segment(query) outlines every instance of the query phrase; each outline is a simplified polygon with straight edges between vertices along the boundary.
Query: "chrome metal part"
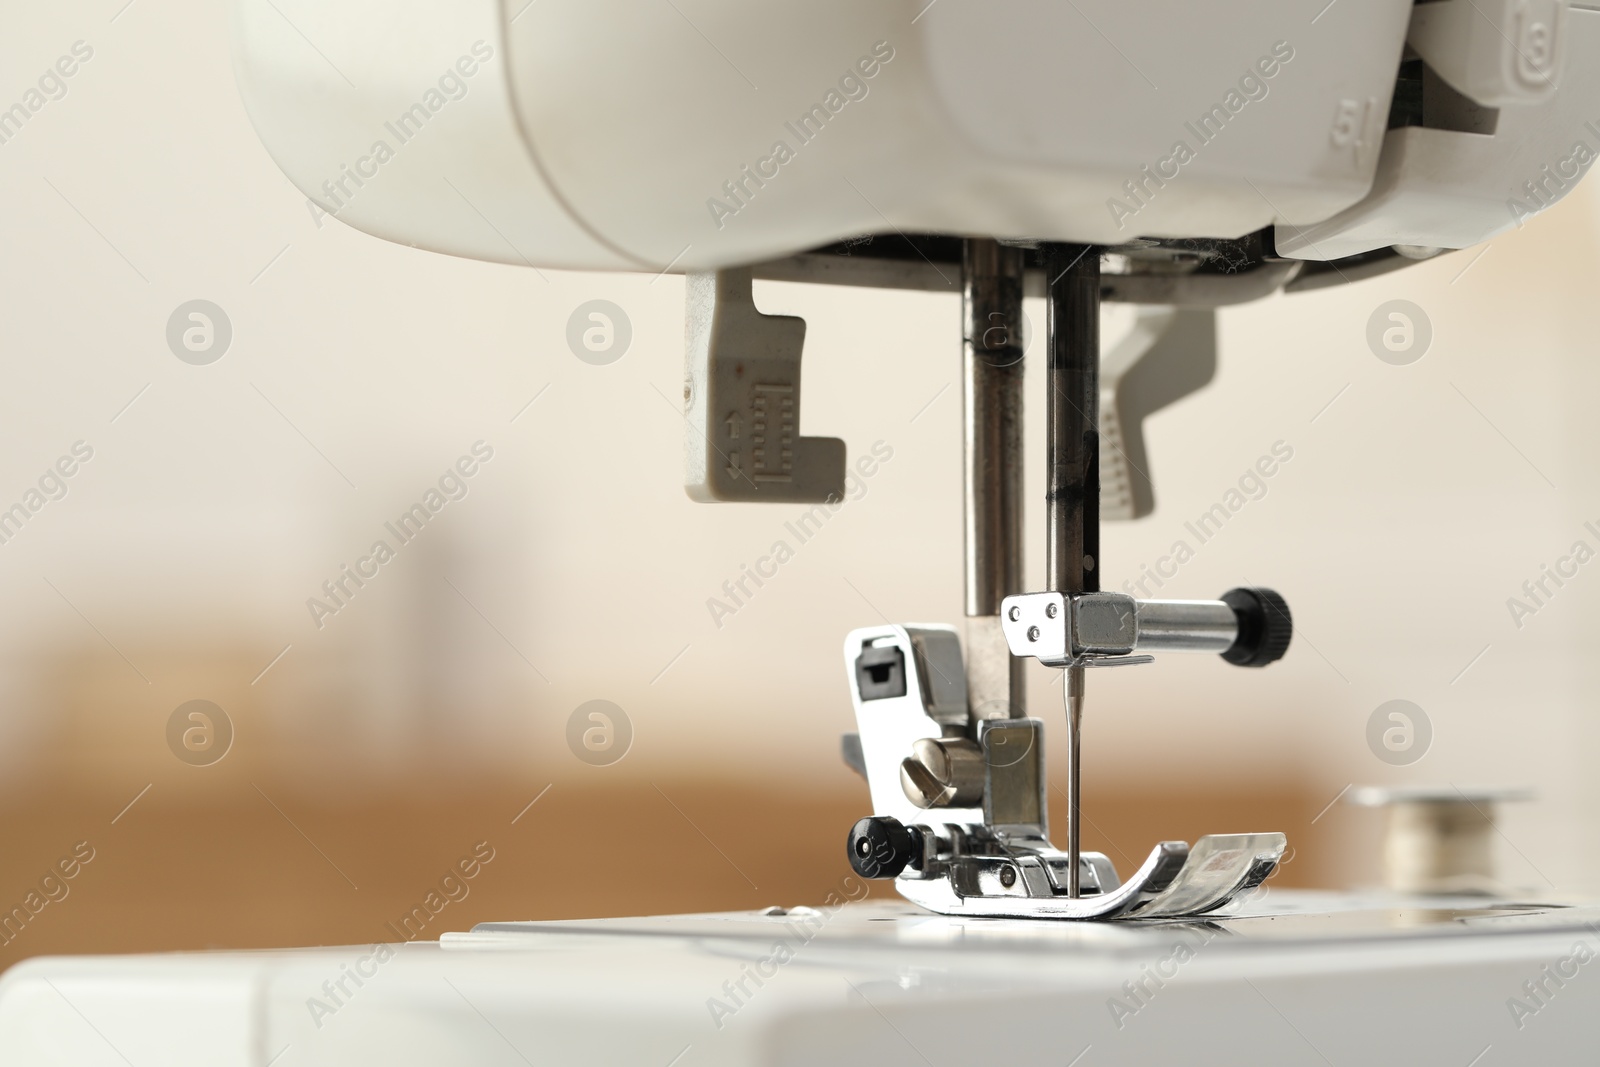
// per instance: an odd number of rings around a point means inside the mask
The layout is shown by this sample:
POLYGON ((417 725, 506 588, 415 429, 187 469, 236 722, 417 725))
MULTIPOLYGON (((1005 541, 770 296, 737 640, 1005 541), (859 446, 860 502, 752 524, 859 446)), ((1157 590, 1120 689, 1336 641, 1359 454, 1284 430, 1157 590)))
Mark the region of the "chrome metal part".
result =
POLYGON ((1222 601, 1149 600, 1135 601, 1136 623, 1138 630, 1138 647, 1147 651, 1223 652, 1230 648, 1238 638, 1238 619, 1232 608, 1222 601))
POLYGON ((1086 593, 1071 595, 1051 591, 1008 597, 1003 605, 1002 628, 1014 656, 1035 658, 1047 666, 1101 665, 1136 652, 1225 652, 1237 642, 1239 631, 1237 613, 1224 601, 1138 600, 1120 593, 1086 593))
POLYGON ((985 824, 1001 836, 1016 835, 1044 838, 1048 836, 1047 787, 1045 771, 1043 722, 1036 719, 988 720, 979 724, 980 744, 983 752, 984 788, 983 799, 985 824))
POLYGON ((1108 861, 1096 854, 1084 854, 1077 868, 1082 891, 1076 898, 1058 888, 1062 854, 996 842, 988 851, 942 856, 918 878, 900 878, 896 887, 909 900, 932 911, 948 915, 1068 919, 1173 918, 1201 915, 1219 910, 1261 884, 1275 870, 1287 844, 1281 833, 1203 836, 1192 849, 1183 842, 1163 842, 1155 848, 1142 866, 1123 884, 1101 882, 1099 877, 1108 861), (1011 888, 1002 886, 997 872, 1008 864, 1023 874, 1011 888), (1043 877, 1031 879, 1025 875, 1036 871, 1043 877))
MULTIPOLYGON (((961 722, 951 700, 964 690, 959 640, 949 627, 882 626, 855 631, 845 640, 845 653, 875 818, 863 823, 905 827, 915 851, 897 857, 895 886, 905 898, 936 912, 955 915, 1081 919, 1190 916, 1219 908, 1262 882, 1275 868, 1286 846, 1281 833, 1203 837, 1192 849, 1183 842, 1163 842, 1125 884, 1105 855, 1071 851, 1059 851, 1049 841, 1046 802, 1044 723, 1031 718, 961 722), (863 662, 879 666, 904 665, 895 686, 859 668, 863 662), (974 770, 981 770, 981 784, 974 799, 974 770)), ((1082 664, 1068 670, 1068 702, 1081 695, 1082 664)), ((1069 726, 1082 707, 1069 710, 1069 726)))
POLYGON ((1072 598, 1069 614, 1071 643, 1074 649, 1081 649, 1085 654, 1119 656, 1131 653, 1137 644, 1138 630, 1135 611, 1117 594, 1087 593, 1072 598))
POLYGON ((751 272, 748 268, 687 275, 685 408, 690 427, 686 443, 686 491, 700 502, 825 502, 844 499, 846 450, 842 439, 800 437, 800 362, 806 324, 799 317, 763 315, 753 304, 751 272))
POLYGON ((976 743, 966 738, 942 739, 923 738, 913 743, 910 755, 901 762, 901 786, 907 798, 920 808, 969 807, 983 800, 985 793, 985 755, 976 743))
POLYGON ((1047 413, 1047 588, 1064 593, 1096 592, 1099 588, 1099 454, 1098 406, 1100 250, 1076 246, 1055 246, 1048 261, 1052 274, 1047 301, 1048 318, 1047 413))
MULTIPOLYGON (((1047 588, 1062 594, 1093 593, 1100 589, 1099 500, 1099 379, 1100 249, 1087 246, 1052 246, 1045 258, 1048 273, 1047 458, 1047 588)), ((1084 681, 1081 665, 1070 666, 1066 687, 1069 824, 1068 833, 1069 897, 1079 896, 1081 772, 1081 727, 1084 681)))
MULTIPOLYGON (((1147 473, 1129 452, 1144 456, 1140 427, 1146 414, 1209 382, 1215 367, 1215 322, 1209 312, 1156 311, 1141 315, 1132 339, 1111 354, 1109 388, 1102 385, 1099 345, 1102 248, 1056 245, 1025 249, 983 240, 962 242, 964 313, 964 416, 967 661, 954 630, 934 626, 880 627, 853 632, 845 646, 859 728, 859 747, 875 810, 852 829, 850 862, 865 877, 895 877, 903 896, 936 912, 965 915, 1083 919, 1192 916, 1221 907, 1271 874, 1286 848, 1282 834, 1246 834, 1162 843, 1128 882, 1121 883, 1109 858, 1082 852, 1082 734, 1086 668, 1150 662, 1138 649, 1221 652, 1232 663, 1261 667, 1288 649, 1291 622, 1285 600, 1268 589, 1234 589, 1220 601, 1141 601, 1101 590, 1099 527, 1102 471, 1116 477, 1116 505, 1131 518, 1154 507, 1147 473), (1047 407, 1047 590, 1017 594, 1021 571, 1021 295, 1029 253, 1046 267, 1048 316, 1047 407), (1048 840, 1043 722, 1021 717, 1022 667, 1028 657, 1064 670, 1068 820, 1065 853, 1048 840), (1101 460, 1103 425, 1121 464, 1101 460)), ((1109 258, 1134 262, 1141 250, 1129 245, 1109 258)))
MULTIPOLYGON (((888 626, 855 630, 845 639, 844 656, 849 674, 874 815, 894 817, 908 826, 928 822, 928 811, 907 796, 901 779, 902 764, 920 740, 941 740, 968 727, 965 674, 959 637, 951 627, 926 625, 888 626), (858 663, 864 658, 881 660, 897 659, 903 665, 899 692, 880 696, 864 686, 858 663)), ((982 824, 982 802, 939 808, 939 821, 960 825, 982 824)))
POLYGON ((1079 898, 1081 889, 1080 882, 1079 859, 1081 855, 1081 775, 1082 747, 1081 738, 1085 682, 1084 668, 1080 665, 1067 666, 1064 686, 1068 744, 1066 791, 1069 799, 1068 822, 1068 897, 1079 898))
POLYGON ((1023 663, 1010 655, 999 624, 1001 598, 1023 590, 1023 314, 1023 250, 986 239, 968 239, 963 248, 963 332, 965 579, 965 610, 967 625, 969 704, 975 719, 1021 717, 1025 708, 1023 663))

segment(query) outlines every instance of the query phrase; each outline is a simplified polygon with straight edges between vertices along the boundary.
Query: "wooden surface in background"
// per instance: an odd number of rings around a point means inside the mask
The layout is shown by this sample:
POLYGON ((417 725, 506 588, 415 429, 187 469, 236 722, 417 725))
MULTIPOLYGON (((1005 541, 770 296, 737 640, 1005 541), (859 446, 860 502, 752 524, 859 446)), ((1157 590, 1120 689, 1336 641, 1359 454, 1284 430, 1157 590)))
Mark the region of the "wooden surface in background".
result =
MULTIPOLYGON (((0 909, 10 911, 82 840, 91 843, 96 856, 69 881, 66 898, 48 903, 0 950, 0 969, 33 955, 293 946, 394 941, 407 914, 427 914, 418 935, 425 940, 487 920, 550 919, 745 909, 819 902, 849 874, 842 843, 850 825, 868 811, 865 787, 805 794, 707 782, 556 782, 529 808, 546 783, 434 780, 353 800, 314 802, 282 782, 231 783, 225 791, 201 794, 156 786, 123 812, 136 789, 114 793, 73 785, 0 806, 5 855, 0 860, 0 909), (482 841, 494 854, 470 879, 440 884, 482 841)), ((1193 839, 1207 832, 1285 831, 1297 852, 1273 881, 1280 886, 1330 884, 1332 871, 1306 859, 1320 853, 1313 819, 1326 799, 1266 786, 1255 792, 1201 785, 1165 793, 1088 791, 1084 846, 1107 852, 1124 873, 1137 865, 1159 839, 1193 839)), ((1053 794, 1053 831, 1063 839, 1064 801, 1053 794)), ((886 883, 876 883, 874 895, 894 895, 886 883)))

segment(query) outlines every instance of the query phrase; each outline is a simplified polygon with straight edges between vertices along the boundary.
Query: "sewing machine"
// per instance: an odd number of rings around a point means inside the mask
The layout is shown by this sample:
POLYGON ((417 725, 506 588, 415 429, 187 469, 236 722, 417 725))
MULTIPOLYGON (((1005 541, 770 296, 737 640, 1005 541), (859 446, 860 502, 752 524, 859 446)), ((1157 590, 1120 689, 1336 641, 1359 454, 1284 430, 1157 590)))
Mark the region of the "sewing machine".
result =
MULTIPOLYGON (((1231 0, 1226 5, 939 1, 791 4, 344 0, 322 26, 361 67, 336 70, 268 0, 235 0, 239 86, 262 141, 303 194, 309 218, 452 255, 539 267, 686 275, 686 490, 698 502, 829 504, 843 498, 854 458, 841 440, 800 434, 804 322, 757 309, 755 279, 941 291, 962 302, 966 612, 961 624, 869 625, 844 637, 841 675, 858 717, 841 753, 865 781, 861 819, 839 836, 858 878, 890 880, 906 904, 866 904, 854 878, 827 900, 756 914, 486 925, 427 944, 289 953, 32 961, 0 984, 0 1047, 9 1063, 109 1062, 97 1028, 112 1030, 130 1062, 245 1064, 604 1062, 966 1062, 1019 1055, 1076 1064, 1248 1058, 1270 1041, 1278 1063, 1581 1062, 1600 989, 1582 978, 1600 909, 1582 902, 1499 897, 1448 848, 1433 848, 1437 868, 1378 894, 1262 893, 1288 843, 1268 825, 1161 844, 1132 872, 1080 847, 1082 726, 1091 669, 1098 687, 1160 654, 1218 654, 1223 667, 1268 668, 1295 647, 1289 600, 1264 587, 1187 600, 1143 597, 1100 551, 1100 523, 1148 516, 1157 500, 1142 421, 1213 378, 1216 308, 1375 276, 1492 238, 1565 196, 1600 150, 1600 7, 1566 0, 1231 0), (1036 590, 1023 582, 1023 296, 1045 298, 1047 582, 1036 590), (1065 746, 1069 819, 1058 848, 1047 819, 1046 743, 1065 746), (1021 669, 1030 658, 1062 672, 1063 709, 1028 709, 1021 669), (1135 329, 1114 347, 1100 344, 1101 302, 1137 305, 1135 329), (304 1008, 311 1000, 338 1006, 337 1026, 304 1008)), ((1447 830, 1404 838, 1401 863, 1447 830)))

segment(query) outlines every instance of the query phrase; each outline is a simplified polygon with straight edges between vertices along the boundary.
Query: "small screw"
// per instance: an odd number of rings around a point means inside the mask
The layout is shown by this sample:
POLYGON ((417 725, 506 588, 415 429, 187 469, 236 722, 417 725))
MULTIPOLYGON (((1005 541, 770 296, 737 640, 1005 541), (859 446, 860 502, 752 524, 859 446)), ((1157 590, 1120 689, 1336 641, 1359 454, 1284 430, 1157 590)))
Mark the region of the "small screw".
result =
POLYGON ((1009 608, 1008 615, 1009 619, 1014 622, 1020 620, 1020 608, 1014 605, 1009 608))
POLYGON ((1046 607, 1045 612, 1048 618, 1054 619, 1058 613, 1058 605, 1053 602, 1047 604, 1046 607))
POLYGON ((1083 561, 1083 566, 1086 571, 1094 571, 1096 564, 1095 558, 1091 555, 1085 555, 1083 561))
POLYGON ((1039 627, 1035 626, 1029 628, 1027 632, 1027 637, 1030 642, 1036 642, 1040 636, 1040 632, 1039 627))
POLYGON ((1017 876, 1014 868, 1010 866, 1003 866, 999 873, 999 879, 1003 887, 1010 889, 1015 884, 1017 876))

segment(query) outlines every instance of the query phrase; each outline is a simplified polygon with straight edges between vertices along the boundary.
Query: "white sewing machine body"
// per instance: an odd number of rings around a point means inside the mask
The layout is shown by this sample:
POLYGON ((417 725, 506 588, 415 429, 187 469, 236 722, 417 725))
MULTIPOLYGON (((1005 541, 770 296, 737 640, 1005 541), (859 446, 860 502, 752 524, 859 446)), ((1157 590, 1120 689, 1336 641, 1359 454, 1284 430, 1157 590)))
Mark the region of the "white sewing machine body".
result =
MULTIPOLYGON (((797 424, 799 330, 749 308, 749 274, 938 288, 911 255, 881 269, 824 248, 865 235, 989 235, 1005 245, 1078 242, 1130 259, 1128 274, 1107 274, 1107 298, 1191 308, 1260 297, 1305 277, 1361 276, 1369 255, 1391 266, 1484 241, 1562 198, 1600 154, 1600 9, 1553 0, 1337 0, 1333 3, 912 0, 775 4, 493 0, 339 0, 316 12, 315 37, 345 61, 338 69, 268 0, 235 0, 238 81, 253 123, 321 226, 331 217, 385 239, 458 256, 552 268, 702 273, 706 303, 690 334, 707 366, 749 337, 716 334, 736 299, 745 325, 789 343, 797 424), (1198 265, 1209 286, 1173 288, 1174 270, 1198 265), (1249 252, 1247 271, 1210 246, 1249 252)), ((1119 920, 972 918, 832 899, 807 912, 487 925, 431 944, 26 962, 0 979, 0 1061, 23 1064, 154 1063, 235 1067, 527 1062, 709 1064, 1242 1061, 1266 1055, 1275 1063, 1585 1063, 1593 1060, 1600 981, 1590 976, 1600 908, 1475 897, 1370 897, 1282 892, 1237 900, 1213 917, 1119 920)), ((891 744, 865 730, 876 811, 920 819, 930 804, 895 794, 904 743, 945 741, 966 724, 999 730, 963 685, 947 699, 921 701, 891 744)), ((1079 644, 1074 630, 1051 663, 1069 669, 1134 650, 1135 640, 1079 644)), ((1020 894, 1000 843, 981 855, 992 903, 1020 894)), ((958 868, 968 837, 928 834, 917 860, 958 868)), ((913 664, 912 632, 893 627, 846 650, 847 660, 900 642, 913 664)), ((1139 602, 1220 611, 1218 653, 1236 645, 1234 617, 1221 602, 1139 602)), ((1083 901, 1077 881, 1031 887, 1049 905, 1083 901)), ((972 824, 992 822, 979 783, 960 810, 972 824)), ((703 500, 728 491, 702 454, 703 500)), ((898 694, 856 694, 864 723, 874 700, 908 700, 904 677, 898 694)), ((1030 259, 1029 292, 1055 283, 1030 259)), ((1078 871, 1052 852, 1036 872, 1078 871)), ((1253 888, 1248 861, 1227 888, 1253 888)), ((1017 316, 1025 272, 1011 265, 1017 316)), ((819 445, 818 471, 843 456, 819 445)), ((1061 598, 1063 623, 1086 602, 1061 598)))
POLYGON ((1140 1065, 1178 1057, 1206 1064, 1264 1058, 1282 1065, 1460 1063, 1591 1063, 1600 986, 1592 978, 1599 910, 1277 891, 1230 917, 1202 923, 1096 924, 954 919, 920 913, 907 906, 844 902, 847 893, 786 914, 739 914, 490 925, 437 942, 265 952, 39 960, 19 965, 0 980, 0 1059, 33 1067, 84 1067, 128 1061, 183 1067, 308 1067, 619 1063, 735 1065, 1029 1062, 1140 1065))
POLYGON ((1343 0, 1324 9, 1259 0, 1217 4, 950 0, 748 6, 731 0, 697 3, 689 9, 606 0, 570 6, 502 0, 344 0, 319 14, 314 31, 328 51, 360 60, 335 70, 266 0, 236 0, 238 81, 251 117, 274 159, 310 199, 307 208, 387 239, 459 256, 545 267, 688 272, 771 261, 865 233, 948 233, 1117 245, 1139 238, 1235 238, 1270 226, 1279 255, 1320 262, 1397 245, 1452 249, 1478 244, 1564 196, 1600 151, 1600 10, 1549 0, 1452 0, 1413 7, 1409 0, 1343 0), (1397 76, 1408 41, 1458 84, 1409 84, 1408 124, 1390 128, 1397 76))

